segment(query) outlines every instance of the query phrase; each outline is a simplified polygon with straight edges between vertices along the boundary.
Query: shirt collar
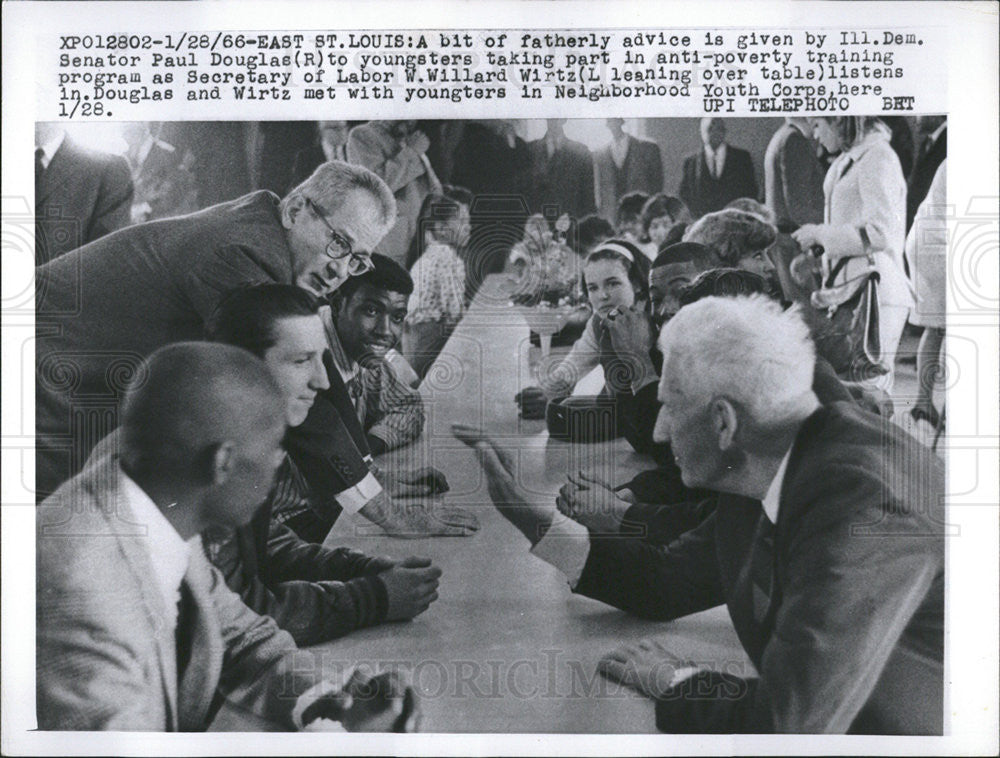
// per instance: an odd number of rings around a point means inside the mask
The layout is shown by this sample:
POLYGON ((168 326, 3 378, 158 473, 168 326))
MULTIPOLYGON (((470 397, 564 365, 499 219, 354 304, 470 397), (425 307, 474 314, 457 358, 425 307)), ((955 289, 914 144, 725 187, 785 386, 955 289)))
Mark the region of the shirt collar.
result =
POLYGON ((39 145, 43 152, 41 159, 43 166, 47 169, 53 158, 65 139, 65 132, 60 128, 53 137, 41 145, 39 145))
POLYGON ((704 145, 705 153, 706 157, 711 160, 716 156, 725 159, 727 143, 722 142, 716 150, 713 151, 709 144, 704 145))
POLYGON ((157 586, 168 609, 175 608, 181 583, 188 567, 192 543, 198 540, 197 536, 185 542, 149 497, 124 471, 120 471, 119 493, 131 511, 137 524, 146 526, 146 544, 157 586))
POLYGON ((772 524, 776 524, 779 510, 781 491, 786 472, 790 458, 792 447, 790 446, 783 457, 776 473, 762 501, 762 507, 767 517, 772 524))
POLYGON ((930 137, 932 142, 936 142, 947 125, 947 121, 943 121, 931 134, 930 137))

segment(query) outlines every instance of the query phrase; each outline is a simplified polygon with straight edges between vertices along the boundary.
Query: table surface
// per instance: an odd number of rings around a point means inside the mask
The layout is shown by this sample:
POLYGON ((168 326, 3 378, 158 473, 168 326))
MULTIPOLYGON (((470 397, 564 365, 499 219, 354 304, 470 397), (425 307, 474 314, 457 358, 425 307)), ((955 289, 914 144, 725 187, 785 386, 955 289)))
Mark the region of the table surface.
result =
POLYGON ((326 544, 351 546, 372 554, 429 556, 443 570, 437 602, 415 620, 369 628, 312 649, 331 667, 361 664, 381 670, 392 664, 409 673, 422 698, 424 732, 608 733, 655 732, 652 702, 595 674, 600 656, 620 644, 658 636, 676 653, 713 668, 749 665, 723 606, 669 623, 639 620, 602 603, 572 594, 562 573, 528 553, 529 542, 492 507, 482 472, 472 452, 450 434, 452 423, 481 424, 514 452, 520 483, 539 500, 553 499, 568 472, 587 468, 619 483, 653 464, 619 440, 590 445, 570 445, 548 439, 544 422, 519 420, 513 395, 529 383, 539 349, 530 347, 528 326, 506 300, 504 275, 489 276, 420 388, 428 411, 425 432, 415 444, 380 458, 382 467, 432 465, 445 472, 451 488, 442 501, 474 510, 480 521, 480 531, 472 537, 405 540, 378 535, 363 519, 342 515, 326 544))

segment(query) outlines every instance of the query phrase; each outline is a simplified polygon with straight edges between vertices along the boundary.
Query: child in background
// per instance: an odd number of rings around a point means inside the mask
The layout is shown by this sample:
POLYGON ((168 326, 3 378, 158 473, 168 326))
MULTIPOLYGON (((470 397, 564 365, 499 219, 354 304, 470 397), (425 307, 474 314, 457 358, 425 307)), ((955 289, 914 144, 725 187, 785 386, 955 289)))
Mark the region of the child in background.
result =
POLYGON ((410 273, 414 283, 414 289, 409 301, 403 336, 403 355, 421 379, 437 356, 465 311, 466 270, 464 262, 459 253, 467 242, 469 234, 469 206, 444 194, 432 193, 425 198, 418 219, 417 235, 422 244, 423 252, 413 265, 410 273))

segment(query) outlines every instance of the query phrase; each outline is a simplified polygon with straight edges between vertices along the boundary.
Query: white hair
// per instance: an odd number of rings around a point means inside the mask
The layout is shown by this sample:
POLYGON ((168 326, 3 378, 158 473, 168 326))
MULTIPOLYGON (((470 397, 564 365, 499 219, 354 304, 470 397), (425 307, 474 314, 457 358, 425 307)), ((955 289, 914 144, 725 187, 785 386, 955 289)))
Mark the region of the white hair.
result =
POLYGON ((669 364, 674 374, 668 378, 687 400, 709 402, 713 397, 725 396, 745 407, 755 421, 768 426, 789 421, 812 403, 812 386, 815 363, 815 348, 808 328, 796 309, 785 311, 770 298, 757 294, 739 297, 707 297, 682 308, 664 327, 658 341, 664 357, 663 370, 665 382, 669 364))

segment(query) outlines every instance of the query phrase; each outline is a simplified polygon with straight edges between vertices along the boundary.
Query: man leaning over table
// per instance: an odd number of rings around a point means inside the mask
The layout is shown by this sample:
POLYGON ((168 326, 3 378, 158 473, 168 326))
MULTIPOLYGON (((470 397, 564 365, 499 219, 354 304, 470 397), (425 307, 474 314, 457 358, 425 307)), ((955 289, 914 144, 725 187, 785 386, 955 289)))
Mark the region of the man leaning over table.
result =
POLYGON ((729 494, 700 526, 663 547, 617 536, 603 538, 557 513, 555 506, 532 503, 516 483, 513 456, 475 430, 459 427, 455 432, 477 450, 495 506, 532 542, 532 552, 561 569, 575 591, 649 618, 667 620, 726 604, 742 645, 760 675, 750 679, 698 668, 674 656, 662 643, 650 641, 614 651, 601 660, 600 672, 656 699, 657 727, 669 732, 756 732, 941 734, 943 726, 943 468, 939 459, 891 423, 843 402, 821 406, 812 389, 814 350, 802 319, 759 296, 747 298, 707 298, 680 310, 663 329, 659 343, 664 356, 656 439, 670 442, 686 485, 729 494))
POLYGON ((154 352, 125 401, 120 428, 98 445, 84 469, 39 506, 37 531, 36 708, 40 730, 203 731, 226 703, 240 712, 249 728, 314 729, 330 721, 349 731, 405 731, 414 727, 415 695, 397 676, 384 674, 369 680, 361 672, 327 671, 272 621, 248 609, 204 557, 199 533, 209 527, 236 528, 247 523, 266 493, 282 456, 281 441, 285 431, 284 399, 265 365, 250 353, 235 347, 206 343, 179 343, 154 352), (60 505, 64 499, 74 505, 70 515, 60 505))
MULTIPOLYGON (((142 360, 157 348, 175 341, 201 339, 204 322, 224 294, 237 287, 266 282, 294 283, 320 297, 330 294, 350 276, 370 269, 370 253, 395 219, 395 201, 385 183, 363 167, 332 161, 322 165, 283 199, 263 190, 187 215, 128 227, 68 253, 36 270, 36 379, 37 487, 39 501, 80 468, 94 444, 116 426, 123 379, 142 370, 142 360)), ((363 445, 352 445, 337 407, 323 397, 315 403, 308 419, 289 436, 288 445, 313 461, 315 484, 344 508, 361 514, 395 535, 467 534, 474 526, 471 516, 460 524, 446 524, 422 507, 402 508, 387 495, 369 466, 370 455, 363 445)))

